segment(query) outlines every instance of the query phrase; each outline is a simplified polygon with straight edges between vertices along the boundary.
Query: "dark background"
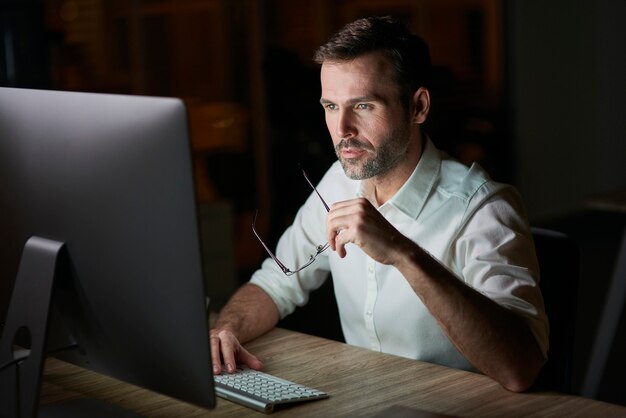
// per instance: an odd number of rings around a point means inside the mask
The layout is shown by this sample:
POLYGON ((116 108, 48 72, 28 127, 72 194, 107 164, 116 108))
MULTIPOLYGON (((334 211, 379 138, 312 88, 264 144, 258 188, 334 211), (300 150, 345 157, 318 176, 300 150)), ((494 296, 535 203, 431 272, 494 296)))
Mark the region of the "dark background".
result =
MULTIPOLYGON (((575 355, 575 387, 581 385, 625 222, 624 213, 607 212, 587 205, 592 197, 626 188, 626 105, 625 2, 618 0, 510 0, 81 0, 0 0, 0 85, 5 86, 180 97, 188 103, 200 204, 209 207, 226 202, 231 238, 228 242, 236 284, 244 282, 265 255, 248 228, 255 209, 260 209, 259 228, 272 244, 310 191, 296 168, 300 161, 313 179, 318 179, 334 159, 320 106, 318 68, 310 61, 314 49, 346 22, 370 14, 390 14, 400 17, 429 43, 436 71, 432 112, 427 129, 436 144, 466 163, 480 162, 496 180, 512 183, 522 192, 532 224, 560 229, 575 238, 581 249, 581 262, 575 355)), ((598 398, 626 404, 626 380, 621 353, 626 347, 622 321, 598 398)), ((284 325, 341 339, 335 317, 323 317, 314 308, 290 319, 284 325)), ((0 279, 0 303, 5 303, 12 279, 0 279)), ((315 302, 327 307, 333 291, 326 287, 315 302)))

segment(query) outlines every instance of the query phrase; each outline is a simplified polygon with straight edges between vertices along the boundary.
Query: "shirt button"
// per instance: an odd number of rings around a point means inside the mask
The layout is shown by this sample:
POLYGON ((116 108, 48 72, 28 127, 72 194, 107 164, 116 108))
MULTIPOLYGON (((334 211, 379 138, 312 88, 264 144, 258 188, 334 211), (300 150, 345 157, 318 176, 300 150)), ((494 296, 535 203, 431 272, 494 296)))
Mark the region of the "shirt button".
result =
POLYGON ((374 270, 373 266, 369 266, 368 268, 368 272, 371 273, 375 272, 374 271, 374 270))
POLYGON ((371 317, 373 313, 371 312, 373 311, 367 311, 366 314, 368 317, 371 317))

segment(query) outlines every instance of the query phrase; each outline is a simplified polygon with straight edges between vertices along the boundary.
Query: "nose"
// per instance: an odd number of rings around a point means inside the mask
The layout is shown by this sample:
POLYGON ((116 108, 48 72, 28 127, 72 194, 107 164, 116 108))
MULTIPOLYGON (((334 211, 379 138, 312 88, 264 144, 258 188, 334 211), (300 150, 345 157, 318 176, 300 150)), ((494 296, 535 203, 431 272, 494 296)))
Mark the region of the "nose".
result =
POLYGON ((336 125, 336 133, 338 137, 343 139, 348 138, 355 137, 357 134, 357 130, 353 114, 348 110, 342 109, 339 113, 337 118, 336 125))

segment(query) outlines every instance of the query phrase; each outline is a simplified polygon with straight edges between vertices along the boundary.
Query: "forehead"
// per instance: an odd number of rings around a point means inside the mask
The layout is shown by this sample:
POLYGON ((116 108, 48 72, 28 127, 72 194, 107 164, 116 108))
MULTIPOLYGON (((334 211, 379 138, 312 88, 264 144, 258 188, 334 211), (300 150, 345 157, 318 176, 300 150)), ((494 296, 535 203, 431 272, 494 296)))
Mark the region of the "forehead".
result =
POLYGON ((388 97, 393 96, 397 93, 398 88, 395 82, 393 66, 383 53, 376 52, 348 61, 331 61, 322 63, 320 78, 321 76, 322 97, 329 100, 349 99, 355 97, 369 97, 373 96, 388 97))

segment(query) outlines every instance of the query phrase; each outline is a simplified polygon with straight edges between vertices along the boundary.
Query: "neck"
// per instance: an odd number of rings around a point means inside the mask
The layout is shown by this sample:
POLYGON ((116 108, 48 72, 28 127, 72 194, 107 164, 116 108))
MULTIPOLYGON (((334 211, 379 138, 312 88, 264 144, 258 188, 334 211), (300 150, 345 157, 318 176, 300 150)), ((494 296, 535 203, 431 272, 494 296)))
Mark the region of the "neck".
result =
POLYGON ((410 177, 421 157, 424 146, 423 138, 420 136, 419 140, 414 142, 414 146, 410 147, 405 158, 401 161, 393 168, 382 175, 363 180, 361 185, 364 195, 375 207, 379 207, 391 199, 410 177))
POLYGON ((388 201, 402 186, 406 181, 410 175, 405 176, 405 175, 400 176, 396 175, 391 176, 386 173, 385 175, 372 178, 362 181, 362 190, 365 196, 374 206, 379 207, 388 201))

